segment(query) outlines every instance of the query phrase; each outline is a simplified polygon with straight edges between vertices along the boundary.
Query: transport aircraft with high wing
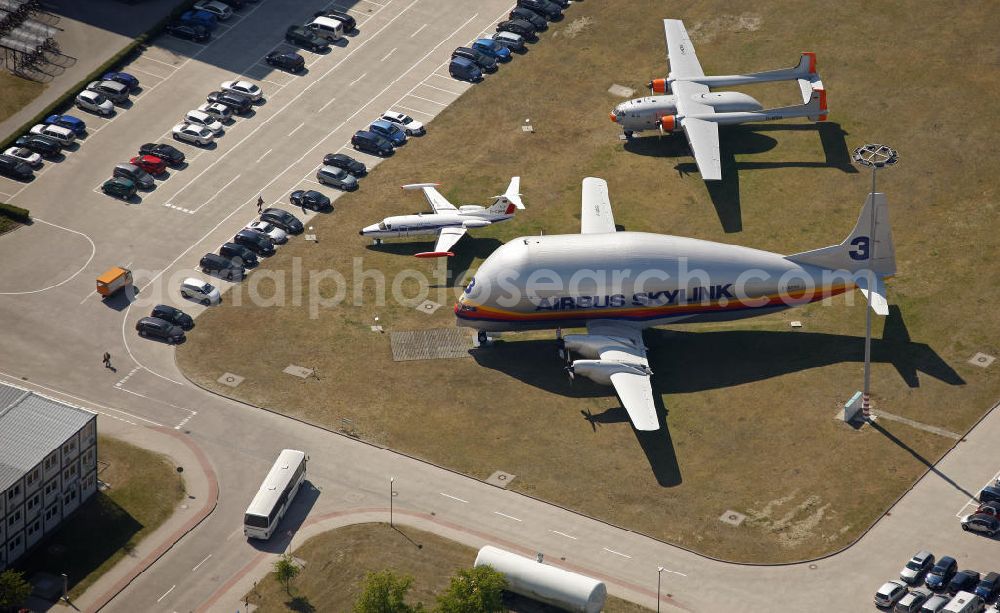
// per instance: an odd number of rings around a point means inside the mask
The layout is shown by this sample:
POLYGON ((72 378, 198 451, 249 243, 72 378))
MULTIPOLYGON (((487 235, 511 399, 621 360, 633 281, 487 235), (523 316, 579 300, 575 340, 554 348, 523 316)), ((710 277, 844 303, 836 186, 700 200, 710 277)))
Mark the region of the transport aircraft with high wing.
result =
POLYGON ((433 251, 417 253, 416 257, 424 258, 454 255, 450 250, 465 234, 468 229, 484 227, 513 218, 516 209, 525 209, 519 191, 520 177, 513 177, 505 193, 494 197, 493 202, 487 207, 472 205, 453 206, 436 188, 437 183, 425 183, 402 185, 403 190, 421 190, 432 209, 432 213, 388 217, 381 222, 364 228, 358 233, 371 238, 379 245, 383 239, 436 236, 437 240, 433 251))
POLYGON ((719 125, 724 125, 802 117, 821 122, 827 118, 826 92, 816 69, 816 53, 803 52, 797 67, 738 75, 705 76, 682 20, 664 19, 664 25, 670 70, 667 78, 651 80, 648 85, 654 95, 628 100, 618 105, 610 114, 611 120, 619 124, 628 138, 635 132, 658 129, 662 133, 684 132, 703 180, 721 180, 719 125), (765 110, 755 98, 740 92, 711 92, 712 89, 787 80, 797 80, 803 104, 765 110))
POLYGON ((458 325, 479 329, 480 341, 486 341, 486 332, 554 328, 569 376, 579 375, 614 387, 636 430, 655 430, 659 428, 651 385, 651 374, 642 335, 643 328, 677 323, 746 318, 815 302, 858 288, 878 315, 888 315, 884 281, 895 273, 896 267, 886 196, 881 193, 869 193, 854 229, 842 243, 791 255, 683 237, 616 230, 605 180, 585 177, 582 188, 581 230, 580 234, 521 237, 502 245, 483 262, 454 308, 458 325), (560 335, 563 327, 585 327, 588 333, 560 335), (583 359, 570 360, 570 351, 582 355, 583 359))

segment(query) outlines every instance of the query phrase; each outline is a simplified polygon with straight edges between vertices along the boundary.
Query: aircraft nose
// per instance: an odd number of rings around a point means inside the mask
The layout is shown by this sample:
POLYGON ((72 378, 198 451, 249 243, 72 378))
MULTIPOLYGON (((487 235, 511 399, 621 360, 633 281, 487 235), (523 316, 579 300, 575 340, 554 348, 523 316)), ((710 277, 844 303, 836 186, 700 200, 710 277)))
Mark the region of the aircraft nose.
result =
POLYGON ((617 117, 615 113, 616 112, 611 111, 613 112, 609 113, 609 117, 612 122, 617 123, 617 117))

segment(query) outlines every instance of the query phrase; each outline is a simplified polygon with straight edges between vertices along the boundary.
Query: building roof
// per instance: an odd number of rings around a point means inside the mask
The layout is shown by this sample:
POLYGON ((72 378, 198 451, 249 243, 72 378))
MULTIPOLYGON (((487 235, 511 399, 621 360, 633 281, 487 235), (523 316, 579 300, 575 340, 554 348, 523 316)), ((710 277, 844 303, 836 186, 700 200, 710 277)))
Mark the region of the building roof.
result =
POLYGON ((41 462, 50 453, 59 447, 72 435, 84 427, 88 422, 96 417, 94 413, 39 395, 31 391, 0 383, 0 492, 4 491, 41 462))

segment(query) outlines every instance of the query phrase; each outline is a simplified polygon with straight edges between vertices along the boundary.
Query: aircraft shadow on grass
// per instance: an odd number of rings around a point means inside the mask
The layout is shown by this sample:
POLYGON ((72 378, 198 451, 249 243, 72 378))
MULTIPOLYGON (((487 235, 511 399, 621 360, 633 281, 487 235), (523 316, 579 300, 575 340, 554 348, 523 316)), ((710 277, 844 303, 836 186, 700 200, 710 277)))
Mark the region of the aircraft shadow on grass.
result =
MULTIPOLYGON (((812 124, 752 124, 729 126, 720 131, 720 149, 723 180, 719 181, 706 181, 705 185, 725 232, 730 233, 742 231, 739 171, 794 167, 809 168, 834 168, 846 173, 857 173, 857 169, 853 166, 845 138, 848 133, 836 122, 819 122, 812 124), (783 131, 818 131, 826 160, 822 162, 799 162, 793 161, 771 162, 736 161, 736 155, 756 154, 771 150, 777 145, 779 141, 761 132, 778 132, 783 131)), ((693 159, 686 139, 680 133, 668 136, 651 136, 633 139, 624 145, 627 152, 650 156, 693 159)), ((674 167, 680 175, 698 174, 697 165, 692 161, 678 163, 674 167)))
MULTIPOLYGON (((453 249, 454 256, 447 258, 448 270, 448 280, 445 286, 450 288, 467 281, 465 274, 475 259, 484 259, 503 244, 499 239, 484 237, 477 238, 467 233, 453 249)), ((435 237, 430 237, 418 237, 406 242, 386 242, 380 245, 369 244, 365 247, 372 251, 388 253, 403 256, 413 256, 418 253, 434 250, 435 237)), ((438 285, 430 285, 431 289, 438 289, 438 285)))
POLYGON ((293 501, 273 533, 271 538, 265 541, 257 539, 249 539, 248 543, 257 550, 270 553, 282 553, 291 550, 289 545, 311 511, 322 492, 306 478, 300 485, 299 490, 293 501))

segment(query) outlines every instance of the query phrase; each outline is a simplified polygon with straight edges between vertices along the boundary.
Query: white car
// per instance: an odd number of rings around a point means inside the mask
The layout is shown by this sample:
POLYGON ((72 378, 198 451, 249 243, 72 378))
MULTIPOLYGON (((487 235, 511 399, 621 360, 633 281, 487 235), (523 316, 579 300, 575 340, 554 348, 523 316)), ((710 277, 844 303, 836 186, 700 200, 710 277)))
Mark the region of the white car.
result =
POLYGON ((222 301, 219 289, 205 282, 200 279, 191 277, 184 280, 180 287, 180 294, 184 298, 198 302, 206 306, 218 304, 222 301))
POLYGON ((199 145, 207 145, 214 142, 214 135, 210 129, 200 126, 196 126, 189 123, 182 123, 174 126, 172 131, 175 139, 199 145))
POLYGON ((3 152, 3 154, 10 157, 16 158, 34 167, 40 166, 42 163, 42 158, 40 154, 23 147, 12 147, 3 152))
POLYGON ((193 8, 197 10, 202 10, 212 14, 220 21, 229 19, 233 14, 232 8, 221 2, 214 0, 200 0, 194 4, 193 8))
POLYGON ((221 83, 220 88, 224 91, 235 93, 248 97, 254 101, 258 101, 263 95, 261 88, 254 84, 244 80, 235 80, 221 83))
POLYGON ((89 90, 84 90, 76 96, 75 103, 78 108, 104 116, 108 116, 114 113, 114 107, 113 103, 100 93, 89 90))
POLYGON ((287 233, 283 230, 267 222, 261 221, 254 221, 246 226, 246 229, 256 230, 267 235, 276 244, 281 244, 287 242, 287 233))
POLYGON ((211 130, 216 135, 223 133, 223 127, 222 123, 212 116, 200 110, 190 110, 185 116, 185 122, 211 130))
POLYGON ((227 106, 221 103, 206 103, 199 106, 197 110, 213 117, 220 122, 227 122, 232 116, 232 110, 227 106))
POLYGON ((68 146, 75 142, 76 136, 74 132, 68 129, 59 126, 53 125, 37 124, 31 128, 30 133, 33 134, 46 136, 58 141, 61 146, 68 146))
POLYGON ((385 120, 398 126, 405 131, 408 136, 421 135, 426 132, 424 125, 420 122, 405 114, 390 110, 382 114, 381 119, 385 120))
POLYGON ((907 589, 906 584, 901 581, 893 580, 885 583, 881 586, 874 596, 874 602, 877 606, 885 608, 892 608, 901 598, 907 594, 907 589))

